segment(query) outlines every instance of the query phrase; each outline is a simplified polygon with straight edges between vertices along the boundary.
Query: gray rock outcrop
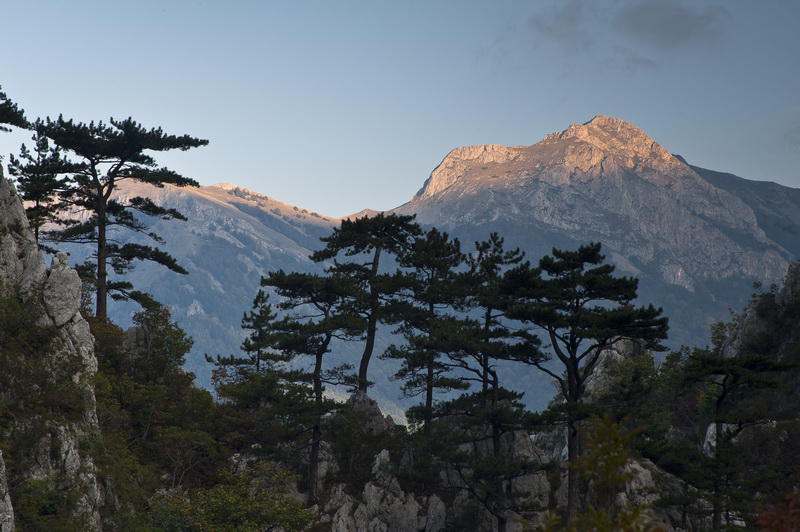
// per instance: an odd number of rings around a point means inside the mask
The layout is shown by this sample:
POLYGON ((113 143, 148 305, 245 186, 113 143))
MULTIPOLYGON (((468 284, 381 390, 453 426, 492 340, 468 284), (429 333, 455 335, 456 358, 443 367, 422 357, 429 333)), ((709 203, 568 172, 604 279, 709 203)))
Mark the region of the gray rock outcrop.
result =
POLYGON ((2 451, 0 451, 0 532, 11 532, 15 529, 14 524, 14 518, 13 507, 7 483, 5 464, 3 458, 2 451))
POLYGON ((389 461, 389 452, 384 450, 376 456, 372 470, 372 479, 365 485, 359 498, 348 495, 343 485, 337 485, 331 490, 330 497, 325 507, 325 511, 330 514, 331 532, 360 532, 364 531, 377 532, 437 532, 444 529, 446 520, 446 511, 444 503, 435 495, 420 497, 402 490, 397 479, 386 471, 389 461))
MULTIPOLYGON (((76 272, 68 266, 66 254, 58 254, 53 259, 51 268, 47 269, 27 221, 22 203, 11 183, 0 175, 0 287, 16 290, 43 311, 37 316, 38 322, 30 325, 52 331, 52 339, 38 366, 50 380, 68 383, 77 391, 79 410, 67 419, 56 415, 39 414, 34 419, 21 419, 2 437, 11 441, 15 460, 15 483, 26 480, 47 482, 52 490, 69 490, 76 495, 75 516, 89 531, 101 529, 99 509, 102 497, 98 484, 95 466, 83 440, 98 431, 94 391, 91 379, 98 367, 94 352, 94 341, 87 323, 79 312, 81 289, 81 282, 76 272), (13 447, 15 434, 35 426, 37 436, 33 444, 24 449, 13 447)), ((1 531, 13 530, 13 498, 6 488, 6 472, 0 456, 0 515, 1 531)))

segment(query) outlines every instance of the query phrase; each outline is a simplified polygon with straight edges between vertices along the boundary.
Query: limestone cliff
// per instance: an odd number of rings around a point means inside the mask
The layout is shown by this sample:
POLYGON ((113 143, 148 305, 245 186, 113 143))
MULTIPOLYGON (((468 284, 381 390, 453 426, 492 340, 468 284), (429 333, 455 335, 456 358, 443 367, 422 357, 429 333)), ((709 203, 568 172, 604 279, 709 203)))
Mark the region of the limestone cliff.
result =
MULTIPOLYGON (((74 518, 88 530, 101 529, 99 514, 101 495, 93 462, 88 453, 86 439, 98 432, 94 391, 91 379, 97 369, 93 340, 88 324, 79 313, 81 284, 78 274, 67 265, 67 257, 63 254, 56 255, 49 270, 30 230, 21 201, 12 184, 0 174, 0 286, 24 297, 28 310, 36 308, 36 322, 28 325, 48 332, 47 349, 40 352, 35 368, 42 376, 43 387, 61 385, 77 398, 77 408, 70 404, 68 416, 58 411, 57 405, 37 410, 34 416, 15 420, 1 436, 14 456, 14 468, 4 468, 0 456, 0 526, 3 531, 14 529, 13 510, 14 492, 6 490, 6 475, 13 476, 14 486, 30 481, 46 489, 74 494, 74 518), (28 438, 24 447, 18 443, 21 433, 28 438)), ((2 390, 3 394, 17 394, 16 400, 24 403, 28 395, 40 391, 38 385, 28 390, 2 390)), ((11 356, 0 345, 0 356, 11 356)))

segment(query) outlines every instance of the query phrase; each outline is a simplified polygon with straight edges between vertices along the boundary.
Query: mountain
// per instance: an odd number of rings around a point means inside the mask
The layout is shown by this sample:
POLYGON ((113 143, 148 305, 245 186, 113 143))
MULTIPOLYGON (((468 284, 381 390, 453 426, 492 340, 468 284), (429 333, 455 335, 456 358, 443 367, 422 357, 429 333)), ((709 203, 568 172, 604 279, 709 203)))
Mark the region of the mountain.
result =
MULTIPOLYGON (((319 246, 319 238, 329 233, 338 220, 282 203, 271 198, 230 184, 193 188, 180 188, 169 185, 159 188, 139 183, 123 183, 116 193, 121 199, 146 195, 159 204, 177 209, 189 218, 189 222, 149 220, 154 231, 167 241, 165 248, 190 272, 185 277, 153 264, 140 264, 127 276, 139 288, 150 292, 161 302, 170 306, 175 319, 194 339, 193 357, 186 363, 204 385, 209 386, 211 373, 203 355, 227 355, 238 352, 244 336, 240 326, 242 315, 250 307, 259 285, 260 277, 270 271, 281 268, 290 271, 317 271, 320 267, 308 260, 308 255, 319 246)), ((128 327, 132 313, 139 309, 134 304, 111 304, 111 319, 117 323, 128 327)), ((91 250, 85 246, 69 248, 74 263, 80 263, 91 250)), ((125 233, 117 235, 121 240, 148 243, 144 236, 125 233)))
MULTIPOLYGON (((663 307, 671 322, 670 346, 706 344, 711 322, 729 319, 728 308, 742 308, 754 281, 778 282, 800 248, 800 190, 746 179, 693 166, 667 150, 639 128, 620 119, 599 115, 584 124, 575 124, 530 146, 481 145, 456 148, 446 156, 412 199, 393 212, 416 214, 420 223, 437 226, 461 238, 465 250, 494 230, 502 234, 510 245, 521 247, 533 262, 554 247, 573 248, 590 241, 602 241, 606 255, 620 273, 640 278, 640 301, 663 307)), ((167 240, 166 248, 191 274, 183 277, 156 266, 141 264, 131 275, 132 282, 170 306, 178 323, 195 339, 194 355, 187 365, 205 386, 210 383, 210 368, 203 355, 236 353, 243 338, 240 323, 258 288, 260 276, 274 269, 321 271, 321 267, 306 258, 339 221, 230 184, 195 188, 155 187, 139 184, 124 186, 119 193, 124 196, 145 195, 166 206, 182 211, 190 222, 152 220, 154 230, 167 240)), ((399 400, 389 380, 394 368, 387 361, 374 360, 371 377, 376 381, 375 395, 385 403, 399 400)), ((543 388, 528 395, 530 404, 543 406, 551 392, 545 380, 532 377, 543 388)), ((134 305, 113 305, 111 319, 127 326, 134 305)), ((357 345, 338 346, 334 358, 337 362, 358 356, 357 345)), ((74 262, 79 262, 90 250, 72 248, 74 262)), ((391 340, 384 334, 377 352, 391 340)), ((349 217, 375 214, 370 209, 349 217)), ((516 377, 523 386, 529 377, 516 377)))
POLYGON ((419 222, 443 228, 467 242, 484 238, 491 230, 500 232, 508 242, 525 250, 533 261, 554 247, 571 248, 592 241, 602 241, 607 258, 616 264, 619 272, 639 278, 641 300, 664 307, 671 320, 670 340, 673 345, 705 343, 711 322, 727 318, 727 308, 741 308, 753 281, 779 282, 791 258, 800 250, 800 191, 774 184, 751 181, 694 167, 672 154, 636 126, 616 118, 599 115, 588 122, 573 125, 530 146, 485 145, 456 148, 445 157, 411 201, 395 210, 401 213, 415 213, 419 222))
MULTIPOLYGON (((210 186, 181 188, 170 185, 159 188, 147 184, 123 182, 115 195, 122 200, 137 196, 149 197, 158 204, 178 210, 188 218, 188 222, 148 219, 151 229, 166 240, 164 247, 190 273, 184 277, 152 263, 139 263, 126 277, 139 289, 150 292, 160 302, 169 306, 176 321, 194 340, 194 347, 187 359, 186 368, 195 373, 199 385, 210 388, 213 368, 204 356, 239 354, 245 333, 241 328, 242 313, 250 310, 262 276, 275 269, 322 273, 324 264, 313 263, 307 257, 322 246, 319 238, 328 235, 341 220, 277 201, 270 197, 227 183, 210 186)), ((396 394, 389 382, 394 365, 377 363, 371 376, 377 383, 374 394, 394 417, 402 417, 402 409, 395 407, 396 394)), ((112 302, 108 316, 118 325, 129 327, 133 313, 140 310, 136 304, 112 302)), ((331 358, 332 365, 350 362, 360 356, 362 347, 354 344, 343 343, 336 346, 331 358)), ((86 246, 70 246, 72 264, 80 264, 93 250, 86 246)), ((139 234, 121 233, 115 236, 122 242, 152 243, 139 234)), ((389 344, 388 336, 384 336, 375 344, 380 351, 389 344)))

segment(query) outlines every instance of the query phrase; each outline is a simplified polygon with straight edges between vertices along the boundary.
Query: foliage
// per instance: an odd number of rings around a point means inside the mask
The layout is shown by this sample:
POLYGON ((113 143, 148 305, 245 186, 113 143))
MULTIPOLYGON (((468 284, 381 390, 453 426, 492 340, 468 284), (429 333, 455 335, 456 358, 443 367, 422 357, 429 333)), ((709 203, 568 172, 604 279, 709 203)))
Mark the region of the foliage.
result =
POLYGON ((26 215, 34 232, 35 240, 40 243, 40 228, 47 223, 56 222, 57 218, 56 214, 59 208, 57 201, 57 195, 65 186, 67 179, 58 177, 57 169, 66 163, 59 148, 50 146, 49 139, 37 131, 33 136, 34 148, 32 152, 24 143, 21 147, 19 158, 10 155, 9 173, 15 177, 18 192, 23 200, 32 204, 25 208, 26 215))
POLYGON ((10 100, 0 86, 0 131, 10 131, 9 128, 3 126, 4 124, 23 128, 28 128, 30 125, 26 119, 23 111, 19 108, 17 104, 10 100))
MULTIPOLYGON (((631 303, 636 299, 638 280, 631 278, 613 276, 614 266, 605 263, 599 242, 579 247, 575 252, 553 249, 552 255, 541 258, 537 269, 525 263, 506 274, 506 291, 519 295, 520 301, 515 302, 508 316, 532 325, 542 330, 552 352, 563 367, 563 373, 558 373, 546 364, 546 359, 534 359, 530 363, 550 376, 558 383, 560 395, 566 403, 568 434, 568 461, 573 465, 578 458, 580 448, 578 423, 583 413, 581 407, 586 391, 587 382, 594 373, 603 352, 627 339, 637 341, 651 349, 663 349, 658 341, 666 338, 667 318, 660 316, 661 310, 652 306, 636 307, 631 303)), ((568 471, 568 489, 567 514, 570 521, 576 516, 578 501, 578 480, 574 468, 568 471)))
POLYGON ((568 532, 587 530, 598 532, 657 532, 664 529, 656 525, 649 506, 638 504, 628 499, 624 504, 619 504, 618 493, 625 492, 626 484, 632 477, 632 473, 627 464, 633 459, 632 444, 640 429, 628 430, 624 425, 616 423, 610 413, 600 417, 593 417, 583 430, 585 451, 577 461, 570 465, 590 482, 594 503, 589 505, 565 527, 557 515, 551 514, 542 529, 548 531, 562 530, 568 532))
POLYGON ((306 509, 288 493, 288 488, 292 483, 292 478, 288 472, 267 465, 247 466, 238 471, 224 471, 218 483, 208 488, 198 488, 187 492, 173 491, 157 497, 154 501, 148 519, 155 529, 169 531, 261 532, 280 528, 287 531, 300 531, 310 523, 314 516, 313 511, 306 509))
POLYGON ((779 501, 771 504, 764 504, 760 506, 759 511, 758 522, 759 530, 766 532, 797 532, 800 528, 800 492, 795 488, 781 494, 779 501))
POLYGON ((205 145, 208 141, 187 136, 166 135, 161 128, 146 129, 131 118, 86 124, 59 117, 55 120, 37 121, 35 127, 38 136, 49 138, 64 156, 52 158, 46 172, 38 177, 67 176, 61 184, 56 211, 66 213, 68 217, 59 217, 59 223, 65 227, 50 234, 56 242, 91 244, 95 246, 94 269, 91 279, 96 284, 96 312, 98 317, 107 317, 107 295, 117 299, 132 299, 145 306, 153 303, 150 296, 134 289, 130 282, 108 279, 108 267, 119 276, 131 270, 135 260, 156 262, 178 273, 187 273, 170 255, 158 248, 136 243, 119 244, 114 231, 125 230, 137 233, 159 244, 164 242, 156 233, 148 231, 147 224, 134 214, 167 219, 186 220, 178 211, 156 205, 151 199, 143 197, 120 198, 113 195, 123 181, 136 181, 153 185, 197 186, 196 182, 164 167, 158 168, 155 159, 146 152, 178 149, 183 150, 205 145), (88 214, 83 218, 68 218, 80 212, 88 214))
POLYGON ((413 238, 422 231, 413 221, 414 217, 381 213, 376 216, 342 220, 340 228, 335 228, 330 236, 322 238, 325 247, 309 256, 313 261, 320 262, 333 259, 333 264, 326 269, 327 274, 351 280, 347 301, 339 311, 349 321, 358 320, 358 328, 364 332, 364 348, 359 365, 358 376, 358 389, 366 392, 370 384, 368 377, 368 367, 373 353, 378 322, 391 320, 391 311, 387 301, 399 288, 392 275, 382 273, 380 268, 382 254, 397 255, 410 246, 413 238), (350 261, 340 262, 336 259, 340 256, 350 257, 350 261))
POLYGON ((185 373, 181 368, 185 355, 191 347, 191 342, 172 320, 166 308, 156 307, 137 314, 134 319, 136 325, 127 334, 116 326, 101 318, 90 318, 90 325, 96 341, 96 353, 100 366, 95 382, 98 418, 101 430, 100 439, 91 442, 100 480, 111 487, 107 503, 103 511, 105 520, 119 530, 136 530, 153 494, 160 489, 191 488, 215 482, 217 470, 228 453, 221 440, 216 420, 218 408, 209 393, 193 386, 193 375, 185 373))
POLYGON ((14 496, 13 500, 16 525, 18 529, 27 531, 68 532, 76 532, 88 529, 88 524, 86 518, 76 513, 76 507, 79 497, 78 491, 63 486, 61 481, 56 478, 46 478, 42 479, 25 479, 14 491, 14 496))
POLYGON ((15 425, 18 420, 31 420, 43 417, 50 419, 69 420, 80 416, 86 404, 81 385, 73 379, 81 368, 81 360, 77 357, 67 357, 59 353, 60 339, 54 326, 42 325, 44 312, 38 293, 24 294, 19 289, 3 286, 0 282, 0 427, 5 428, 15 425))
POLYGON ((407 397, 424 396, 423 403, 417 410, 423 420, 425 432, 429 432, 433 414, 434 391, 448 392, 454 390, 465 390, 469 385, 465 380, 452 374, 452 366, 444 356, 450 349, 450 340, 461 331, 460 322, 447 313, 458 306, 460 296, 458 283, 460 277, 456 270, 465 262, 458 239, 452 241, 446 233, 441 233, 434 228, 414 240, 410 247, 401 251, 398 256, 398 264, 407 270, 399 274, 402 296, 395 306, 395 319, 402 321, 397 332, 402 332, 405 344, 391 346, 382 357, 401 360, 402 365, 394 377, 403 380, 403 392, 407 397))
POLYGON ((83 369, 79 356, 67 356, 61 348, 61 338, 53 326, 43 325, 45 314, 38 291, 27 293, 0 283, 0 447, 3 451, 18 528, 25 530, 75 531, 83 529, 85 524, 74 509, 78 494, 69 483, 58 477, 35 479, 29 477, 28 470, 40 461, 40 451, 59 446, 59 436, 55 428, 62 424, 82 420, 85 410, 90 406, 83 384, 75 378, 83 369))
POLYGON ((376 455, 383 450, 388 450, 391 456, 397 457, 402 455, 404 436, 403 427, 395 426, 393 430, 377 431, 371 427, 366 412, 356 411, 344 407, 332 417, 326 430, 327 440, 331 446, 331 451, 337 467, 326 480, 331 484, 343 483, 350 494, 357 495, 361 493, 365 485, 372 477, 372 470, 376 455))
POLYGON ((438 463, 428 464, 423 460, 423 464, 441 467, 454 481, 444 490, 464 492, 497 520, 498 529, 504 531, 510 511, 522 514, 542 510, 530 500, 530 494, 517 488, 515 481, 523 476, 548 470, 549 464, 524 456, 519 456, 515 453, 513 443, 515 438, 527 438, 530 431, 538 421, 537 417, 527 413, 519 402, 520 394, 500 388, 489 392, 497 399, 489 402, 482 397, 483 392, 464 394, 453 400, 439 405, 437 414, 440 420, 433 430, 433 453, 438 463))

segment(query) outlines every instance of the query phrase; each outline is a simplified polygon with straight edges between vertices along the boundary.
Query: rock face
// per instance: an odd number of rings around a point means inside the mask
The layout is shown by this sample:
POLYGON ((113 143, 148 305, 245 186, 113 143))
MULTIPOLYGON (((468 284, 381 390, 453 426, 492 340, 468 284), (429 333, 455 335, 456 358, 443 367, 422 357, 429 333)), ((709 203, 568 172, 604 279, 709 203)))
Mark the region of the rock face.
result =
POLYGON ((363 531, 386 532, 437 532, 444 529, 446 521, 446 512, 444 503, 435 495, 420 497, 404 492, 395 478, 385 471, 389 461, 389 453, 384 450, 376 456, 372 471, 372 480, 366 484, 360 497, 356 498, 346 493, 342 485, 334 486, 324 510, 332 515, 330 519, 331 532, 359 532, 363 531))
MULTIPOLYGON (((75 385, 80 396, 81 410, 67 422, 44 415, 36 419, 20 421, 27 427, 36 423, 39 435, 33 445, 25 449, 12 449, 16 457, 16 482, 25 479, 52 483, 51 489, 75 491, 76 497, 75 514, 89 530, 101 529, 99 514, 101 495, 92 461, 82 440, 98 431, 94 392, 91 378, 97 370, 93 339, 88 324, 79 313, 81 284, 77 273, 67 265, 67 257, 63 254, 56 255, 49 270, 45 266, 43 258, 29 228, 22 204, 12 185, 0 174, 0 285, 17 288, 24 294, 35 299, 43 311, 36 326, 53 329, 52 349, 42 355, 41 370, 75 385)), ((0 517, 3 531, 13 529, 12 501, 6 488, 5 471, 0 456, 0 517)), ((14 431, 20 427, 13 427, 10 435, 12 443, 14 431)))
POLYGON ((3 458, 1 450, 0 453, 0 532, 10 532, 14 530, 14 516, 13 507, 10 494, 8 489, 5 464, 3 458))

